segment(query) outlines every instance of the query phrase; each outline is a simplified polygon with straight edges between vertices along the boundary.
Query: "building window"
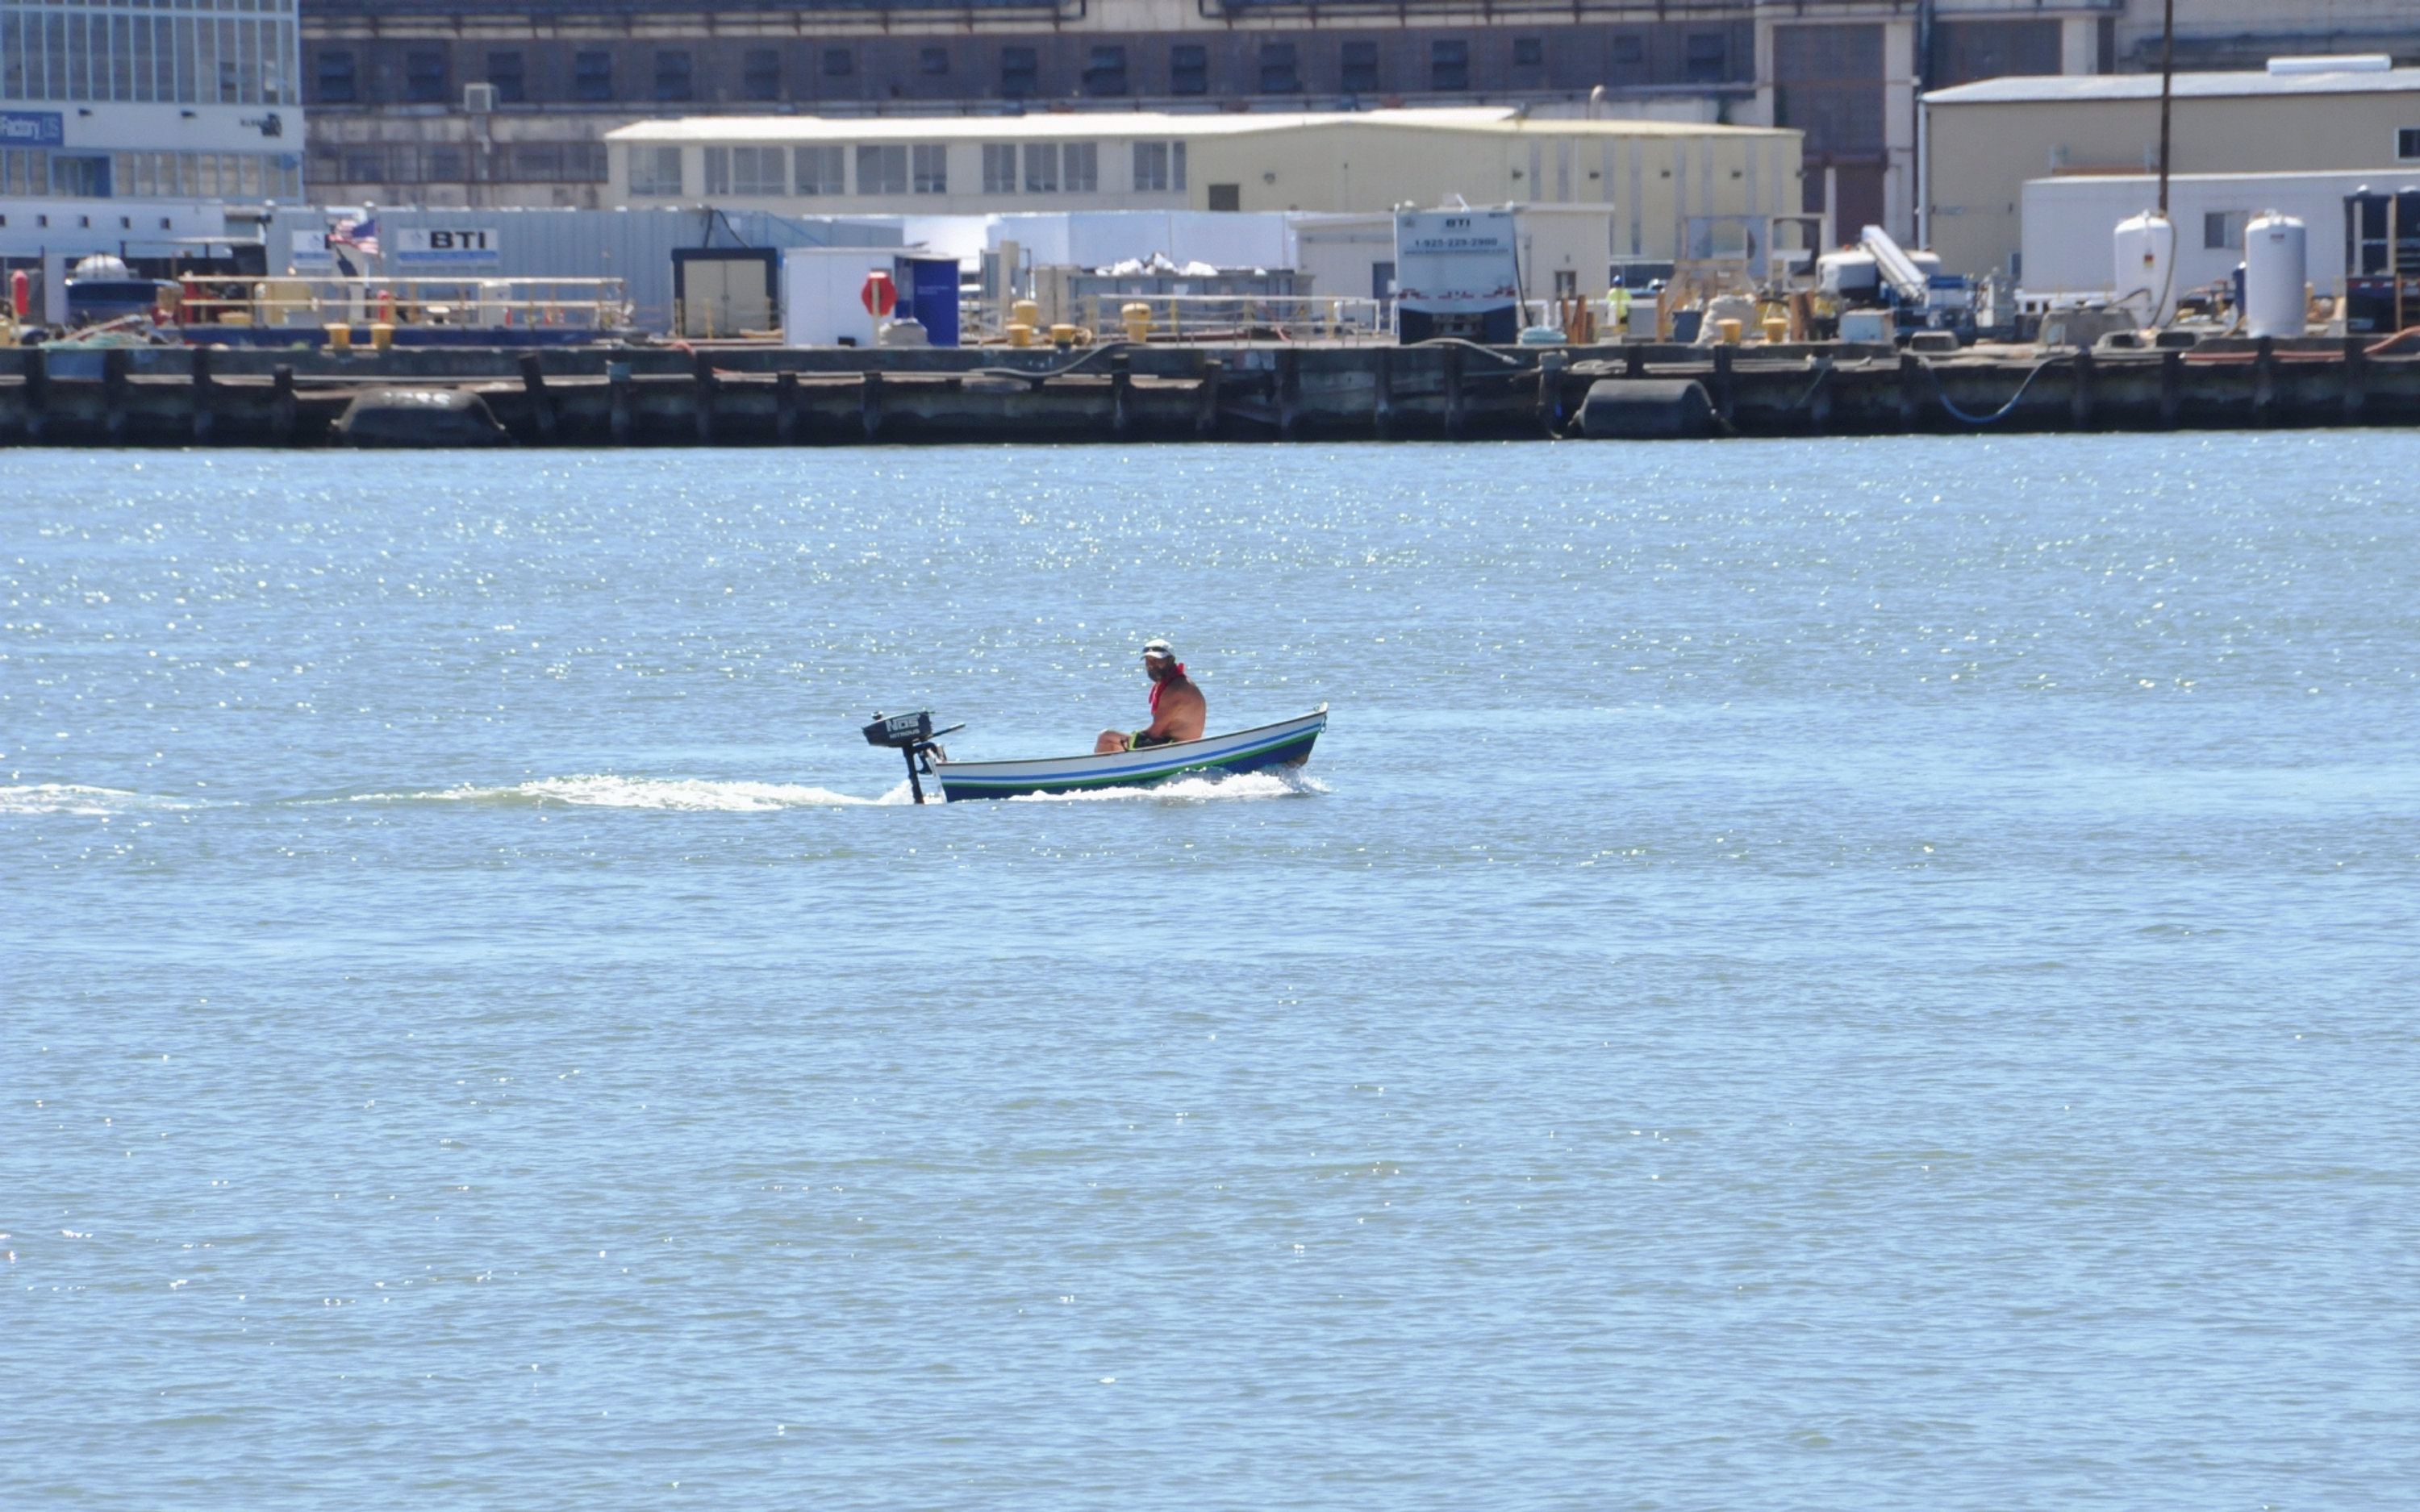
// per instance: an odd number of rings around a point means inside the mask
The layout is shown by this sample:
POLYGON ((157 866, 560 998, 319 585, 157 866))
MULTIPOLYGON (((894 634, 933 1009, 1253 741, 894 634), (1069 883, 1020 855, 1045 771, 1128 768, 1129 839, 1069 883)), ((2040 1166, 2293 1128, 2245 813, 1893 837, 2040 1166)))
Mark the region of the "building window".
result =
POLYGON ((801 146, 795 149, 796 188, 799 194, 813 196, 834 196, 845 194, 845 149, 838 146, 801 146))
POLYGON ((1431 89, 1438 91, 1461 91, 1469 88, 1468 44, 1465 39, 1435 40, 1431 45, 1431 89))
POLYGON ((581 51, 574 54, 573 81, 573 96, 576 100, 593 102, 612 100, 614 97, 613 83, 612 54, 605 51, 581 51))
POLYGON ((1024 191, 1029 193, 1056 193, 1059 188, 1059 147, 1057 144, 1032 143, 1025 145, 1023 151, 1024 176, 1024 191))
POLYGON ((749 49, 743 55, 742 97, 748 100, 771 101, 781 99, 782 71, 780 52, 775 49, 749 49))
POLYGON ((523 54, 518 51, 490 51, 487 56, 487 81, 495 90, 499 103, 521 103, 526 101, 525 73, 523 54))
POLYGON ((1170 89, 1173 95, 1202 95, 1208 92, 1207 47, 1196 44, 1182 44, 1171 47, 1170 57, 1170 89))
POLYGON ((1038 58, 1036 50, 1031 47, 1003 47, 1001 54, 1001 93, 1004 97, 1020 98, 1034 94, 1038 87, 1038 58))
POLYGON ((1123 45, 1101 45, 1091 47, 1083 78, 1086 93, 1097 97, 1124 96, 1128 92, 1126 51, 1123 45))
POLYGON ((1619 33, 1612 39, 1612 61, 1619 66, 1641 66, 1645 60, 1645 39, 1638 33, 1619 33))
POLYGON ((950 71, 950 57, 948 50, 943 47, 933 46, 922 48, 920 52, 920 71, 927 75, 947 75, 950 71))
POLYGON ((1207 208, 1212 211, 1240 212, 1240 184, 1212 184, 1207 186, 1207 208))
POLYGON ((2055 20, 2018 22, 1961 22, 1937 23, 1933 28, 1926 87, 1944 87, 1996 77, 2055 75, 2062 71, 2061 22, 2055 20))
POLYGON ((1018 178, 1017 149, 1015 144, 985 144, 983 149, 984 192, 987 194, 1009 194, 1016 192, 1018 178))
POLYGON ((1684 77, 1690 83, 1717 83, 1725 79, 1728 53, 1726 38, 1720 33, 1691 33, 1685 39, 1684 77))
POLYGON ((2398 160, 2407 161, 2420 159, 2420 128, 2403 128, 2397 131, 2397 155, 2398 160))
POLYGON ((1512 61, 1515 67, 1531 68, 1544 66, 1544 48, 1543 38, 1514 38, 1512 44, 1512 61))
POLYGON ((1066 193, 1088 193, 1098 192, 1098 159, 1097 143, 1068 143, 1062 149, 1062 186, 1066 193))
POLYGON ((2204 216, 2203 245, 2206 250, 2239 250, 2242 249, 2248 212, 2238 210, 2206 212, 2204 216))
POLYGON ((1381 88, 1378 48, 1375 41, 1344 41, 1341 51, 1342 67, 1340 83, 1342 90, 1347 93, 1375 92, 1381 88))
POLYGON ((765 196, 780 195, 784 192, 784 150, 778 147, 737 147, 705 148, 706 191, 708 194, 722 193, 765 196))
POLYGON ((828 48, 822 53, 821 67, 823 75, 832 78, 845 78, 854 73, 854 58, 853 50, 846 48, 828 48))
POLYGON ((634 195, 676 197, 684 193, 682 153, 680 147, 635 144, 628 148, 630 193, 634 195))
POLYGON ((908 189, 908 151, 904 145, 861 146, 856 148, 856 171, 859 195, 889 195, 905 194, 908 189))
POLYGON ((318 94, 322 102, 348 103, 358 101, 356 54, 347 50, 329 50, 318 54, 318 94))
POLYGON ((653 99, 661 101, 687 101, 692 98, 692 68, 691 54, 685 50, 659 50, 654 56, 653 99))
POLYGON ((447 101, 445 55, 442 51, 415 50, 406 54, 406 100, 414 103, 441 103, 447 101))
POLYGON ((1183 144, 1171 144, 1161 142, 1137 142, 1132 145, 1133 165, 1133 189, 1139 193, 1164 193, 1184 188, 1182 180, 1183 144), (1175 172, 1171 174, 1171 146, 1174 149, 1175 172))
POLYGON ((1296 46, 1291 43, 1264 43, 1259 50, 1259 90, 1264 93, 1298 93, 1302 86, 1298 71, 1296 46))
POLYGON ((943 144, 914 146, 911 151, 912 183, 913 193, 921 194, 944 194, 948 193, 946 162, 948 149, 943 144))

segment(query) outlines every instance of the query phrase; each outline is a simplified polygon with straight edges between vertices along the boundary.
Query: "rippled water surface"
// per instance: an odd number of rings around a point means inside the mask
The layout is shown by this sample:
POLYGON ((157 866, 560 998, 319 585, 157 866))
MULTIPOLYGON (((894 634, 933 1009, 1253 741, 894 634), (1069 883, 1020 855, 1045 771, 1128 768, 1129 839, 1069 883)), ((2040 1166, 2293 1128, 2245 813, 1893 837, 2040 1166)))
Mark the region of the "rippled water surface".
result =
POLYGON ((2420 1055, 2414 1055, 2420 438, 2388 434, 1675 444, 369 456, 8 453, 0 466, 0 1484, 13 1506, 1174 1508, 2354 1508, 2407 1506, 2420 1479, 2420 1055), (1068 752, 1144 717, 1136 647, 1172 637, 1225 728, 1334 706, 1308 770, 1100 800, 908 807, 895 761, 855 733, 874 709, 935 708, 962 758, 1068 752))

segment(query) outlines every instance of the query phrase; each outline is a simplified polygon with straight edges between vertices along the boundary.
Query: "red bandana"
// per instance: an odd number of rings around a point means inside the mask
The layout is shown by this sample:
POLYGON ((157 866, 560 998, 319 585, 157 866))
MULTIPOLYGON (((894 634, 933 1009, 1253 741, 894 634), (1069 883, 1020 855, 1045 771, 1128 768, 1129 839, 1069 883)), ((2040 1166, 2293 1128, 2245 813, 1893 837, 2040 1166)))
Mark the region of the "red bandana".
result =
POLYGON ((1157 713, 1161 693, 1169 678, 1183 679, 1186 674, 1185 665, 1179 661, 1171 664, 1168 678, 1153 680, 1149 692, 1149 706, 1154 715, 1157 713))

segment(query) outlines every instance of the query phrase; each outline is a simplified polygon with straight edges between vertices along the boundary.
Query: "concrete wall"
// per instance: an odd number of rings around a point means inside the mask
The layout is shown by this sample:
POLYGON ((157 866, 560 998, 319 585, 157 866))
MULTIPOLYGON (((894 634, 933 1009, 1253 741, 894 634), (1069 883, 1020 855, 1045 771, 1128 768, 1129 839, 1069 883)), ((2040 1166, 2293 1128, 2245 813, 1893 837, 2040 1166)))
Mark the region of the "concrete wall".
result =
MULTIPOLYGON (((2044 177, 2086 177, 2086 170, 2139 175, 2157 166, 2158 104, 2155 100, 1934 104, 1930 110, 1931 242, 1947 271, 1974 274, 2009 270, 2009 258, 2024 242, 2020 218, 2024 184, 2044 177)), ((2173 174, 2372 170, 2387 174, 2420 172, 2420 165, 2397 166, 2397 131, 2420 125, 2420 89, 2391 93, 2181 99, 2173 103, 2172 170, 2173 174)), ((2036 270, 2028 258, 2024 281, 2030 285, 2036 270)))

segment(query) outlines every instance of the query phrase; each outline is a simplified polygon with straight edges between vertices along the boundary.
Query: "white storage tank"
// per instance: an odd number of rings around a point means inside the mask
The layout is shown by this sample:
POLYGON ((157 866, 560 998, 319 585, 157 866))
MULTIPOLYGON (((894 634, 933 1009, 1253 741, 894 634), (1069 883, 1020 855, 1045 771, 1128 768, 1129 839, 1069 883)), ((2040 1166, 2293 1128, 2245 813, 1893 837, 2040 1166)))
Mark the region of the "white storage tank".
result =
POLYGON ((2174 224, 2157 211, 2147 211, 2119 222, 2114 230, 2115 294, 2110 305, 2133 312, 2145 326, 2164 326, 2172 320, 2180 290, 2176 286, 2176 241, 2174 224))
POLYGON ((2244 310, 2246 333, 2253 336, 2300 336, 2304 332, 2307 312, 2307 260, 2306 227, 2302 220, 2273 210, 2263 212, 2247 224, 2244 235, 2244 310))

